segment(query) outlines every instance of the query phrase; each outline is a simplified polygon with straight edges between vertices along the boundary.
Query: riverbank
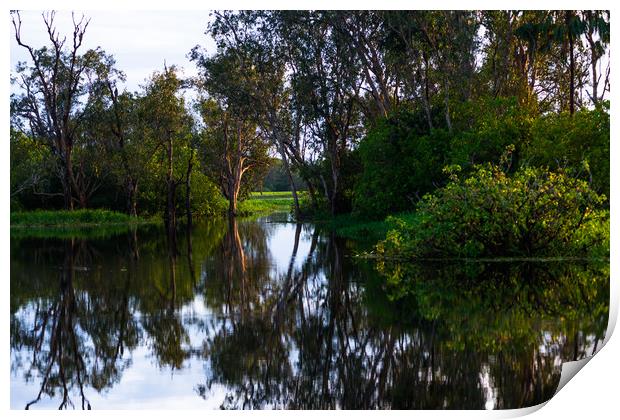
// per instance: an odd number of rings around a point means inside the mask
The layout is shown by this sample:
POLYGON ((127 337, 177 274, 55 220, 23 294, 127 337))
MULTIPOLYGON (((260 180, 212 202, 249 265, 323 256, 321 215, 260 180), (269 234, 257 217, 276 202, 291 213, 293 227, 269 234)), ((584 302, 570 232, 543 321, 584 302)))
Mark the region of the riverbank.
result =
POLYGON ((286 191, 282 192, 252 192, 249 198, 238 203, 238 215, 244 217, 266 215, 277 212, 291 212, 293 203, 293 198, 290 191, 286 191))
POLYGON ((27 228, 29 229, 57 227, 62 228, 85 228, 101 226, 150 224, 158 222, 158 219, 154 218, 131 217, 126 214, 109 210, 99 209, 84 209, 71 211, 61 210, 40 210, 21 212, 12 212, 10 215, 10 224, 11 228, 27 228))
POLYGON ((161 219, 156 217, 145 218, 139 217, 131 217, 126 214, 109 210, 99 209, 82 209, 73 211, 57 210, 39 210, 23 212, 11 212, 10 217, 10 236, 15 238, 26 237, 49 238, 88 238, 107 237, 133 229, 140 226, 161 224, 161 219))
MULTIPOLYGON (((157 216, 145 217, 132 217, 124 213, 103 209, 82 209, 73 211, 59 210, 41 210, 14 212, 10 213, 10 222, 11 236, 16 237, 105 237, 125 231, 139 226, 152 225, 159 225, 163 223, 162 218, 157 216)), ((238 212, 240 217, 254 217, 266 215, 277 212, 290 212, 293 200, 290 192, 266 192, 262 193, 252 193, 248 199, 239 203, 238 212)), ((227 213, 223 212, 216 217, 225 217, 227 213)))

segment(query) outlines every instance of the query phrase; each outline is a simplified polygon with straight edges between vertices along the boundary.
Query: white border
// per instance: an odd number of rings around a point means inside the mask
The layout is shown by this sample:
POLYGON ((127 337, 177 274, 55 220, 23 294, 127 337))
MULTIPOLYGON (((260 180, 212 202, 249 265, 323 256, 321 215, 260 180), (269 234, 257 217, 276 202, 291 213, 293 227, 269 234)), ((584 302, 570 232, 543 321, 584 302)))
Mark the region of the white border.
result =
MULTIPOLYGON (((617 7, 610 1, 546 1, 528 2, 506 1, 501 3, 489 1, 446 1, 436 0, 432 2, 397 1, 342 1, 338 2, 322 0, 284 1, 239 1, 215 2, 176 0, 134 0, 130 1, 114 0, 91 3, 75 0, 10 0, 5 2, 4 15, 0 20, 0 32, 5 34, 0 67, 4 76, 0 94, 5 100, 1 102, 3 138, 0 169, 1 188, 0 196, 8 197, 1 202, 2 213, 1 224, 3 233, 2 242, 1 266, 6 268, 3 275, 2 314, 9 315, 9 159, 9 45, 12 36, 8 11, 12 9, 33 10, 55 9, 60 10, 157 10, 238 9, 303 9, 307 8, 326 9, 519 9, 527 8, 544 9, 604 9, 612 11, 612 39, 619 29, 616 16, 617 7)), ((530 409, 499 411, 371 411, 350 413, 368 418, 450 418, 469 419, 515 417, 533 412, 531 419, 547 419, 551 416, 565 419, 606 418, 617 416, 619 396, 618 391, 620 339, 612 335, 609 341, 563 389, 546 404, 530 409)), ((2 338, 0 372, 2 418, 48 418, 81 416, 83 413, 33 412, 11 411, 9 406, 9 323, 6 317, 0 325, 0 333, 2 338)), ((618 225, 614 198, 619 196, 618 189, 620 174, 618 147, 615 143, 618 123, 614 112, 618 97, 612 89, 611 150, 611 204, 612 212, 611 241, 612 257, 618 248, 618 225)), ((269 411, 248 413, 238 412, 213 413, 202 411, 183 411, 182 416, 203 419, 215 414, 220 418, 237 418, 250 415, 254 418, 295 417, 316 420, 316 416, 327 417, 338 417, 349 416, 349 412, 269 411)), ((617 258, 611 258, 611 285, 610 330, 617 320, 619 291, 616 277, 617 269, 617 258)), ((131 411, 101 411, 88 414, 97 418, 108 418, 112 415, 121 418, 128 418, 137 416, 131 411)), ((167 418, 171 414, 164 411, 147 410, 137 413, 140 417, 155 418, 167 418)), ((616 80, 616 69, 612 65, 612 80, 616 80)))

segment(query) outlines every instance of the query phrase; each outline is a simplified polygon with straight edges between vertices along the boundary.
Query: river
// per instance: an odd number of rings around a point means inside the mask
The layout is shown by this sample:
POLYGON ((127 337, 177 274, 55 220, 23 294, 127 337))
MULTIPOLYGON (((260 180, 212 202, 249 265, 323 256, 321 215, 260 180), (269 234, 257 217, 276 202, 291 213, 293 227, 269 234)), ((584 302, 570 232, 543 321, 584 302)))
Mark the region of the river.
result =
POLYGON ((422 264, 386 263, 355 257, 370 246, 344 238, 311 223, 295 224, 277 215, 256 219, 222 220, 196 225, 190 234, 179 233, 176 252, 171 252, 161 228, 154 226, 96 236, 53 238, 12 235, 10 278, 11 409, 97 408, 270 408, 329 409, 333 408, 476 409, 520 408, 540 403, 552 397, 559 380, 562 362, 590 356, 601 346, 606 331, 609 306, 609 262, 466 262, 422 264))

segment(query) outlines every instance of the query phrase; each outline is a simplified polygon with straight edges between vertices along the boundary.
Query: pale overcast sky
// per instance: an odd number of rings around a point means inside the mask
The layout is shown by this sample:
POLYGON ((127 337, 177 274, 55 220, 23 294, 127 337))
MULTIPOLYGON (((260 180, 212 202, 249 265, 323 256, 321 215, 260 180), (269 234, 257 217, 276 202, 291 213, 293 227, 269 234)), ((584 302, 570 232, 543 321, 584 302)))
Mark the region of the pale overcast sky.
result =
MULTIPOLYGON (((196 67, 186 56, 197 43, 213 52, 216 46, 209 36, 204 34, 209 18, 209 11, 205 10, 189 11, 75 11, 77 19, 82 13, 91 19, 84 38, 83 51, 99 46, 115 57, 117 65, 127 76, 126 86, 129 91, 137 90, 147 77, 157 70, 162 70, 165 61, 167 65, 177 65, 183 69, 185 75, 196 75, 196 67)), ((22 38, 24 42, 37 48, 49 43, 40 11, 20 11, 22 19, 22 38)), ((71 43, 72 29, 71 11, 58 11, 55 16, 56 26, 60 34, 67 36, 67 43, 71 43)), ((27 51, 17 45, 14 36, 14 31, 11 24, 11 73, 18 61, 25 61, 28 57, 27 51)))

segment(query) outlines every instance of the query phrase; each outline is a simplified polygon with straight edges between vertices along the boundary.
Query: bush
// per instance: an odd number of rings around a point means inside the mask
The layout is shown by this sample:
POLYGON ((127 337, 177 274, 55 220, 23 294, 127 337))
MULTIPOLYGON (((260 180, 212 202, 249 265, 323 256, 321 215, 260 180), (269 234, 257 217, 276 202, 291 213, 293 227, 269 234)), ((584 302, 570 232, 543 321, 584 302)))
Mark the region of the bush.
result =
POLYGON ((414 218, 408 222, 394 218, 390 220, 395 227, 388 232, 385 240, 377 244, 377 252, 383 255, 422 258, 447 257, 496 257, 500 256, 521 257, 546 256, 580 256, 591 255, 592 248, 609 253, 609 212, 595 209, 607 198, 598 194, 584 181, 570 177, 563 172, 551 172, 542 169, 526 168, 519 169, 513 176, 509 176, 497 165, 486 164, 476 167, 474 174, 465 179, 459 179, 456 167, 449 170, 451 182, 433 194, 426 195, 419 204, 414 218))
MULTIPOLYGON (((196 171, 192 174, 191 181, 191 204, 193 215, 197 217, 209 217, 218 216, 226 213, 228 206, 227 200, 223 196, 219 189, 211 179, 201 172, 196 171)), ((180 195, 177 199, 178 203, 183 205, 179 215, 183 215, 185 211, 184 207, 185 199, 185 189, 181 186, 176 192, 180 195)))
POLYGON ((610 187, 610 122, 608 108, 610 103, 607 103, 593 110, 582 109, 573 115, 567 113, 544 115, 535 121, 532 128, 532 139, 524 149, 523 158, 531 166, 546 166, 552 169, 565 168, 571 170, 573 175, 590 182, 594 190, 609 197, 610 187))
POLYGON ((354 190, 353 207, 355 213, 366 218, 379 219, 390 213, 404 211, 413 208, 419 197, 435 188, 435 185, 445 179, 441 171, 445 163, 445 156, 451 136, 444 129, 437 129, 426 135, 419 125, 419 116, 415 113, 404 110, 389 118, 378 122, 360 143, 359 152, 363 169, 354 190))
POLYGON ((489 162, 498 163, 508 145, 513 145, 515 149, 513 167, 517 167, 517 161, 525 144, 530 140, 532 123, 534 119, 531 112, 526 108, 520 106, 516 98, 501 98, 487 99, 484 98, 461 105, 455 112, 455 135, 450 144, 449 160, 450 164, 457 164, 465 168, 470 166, 489 162))

